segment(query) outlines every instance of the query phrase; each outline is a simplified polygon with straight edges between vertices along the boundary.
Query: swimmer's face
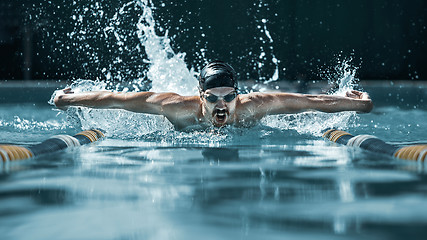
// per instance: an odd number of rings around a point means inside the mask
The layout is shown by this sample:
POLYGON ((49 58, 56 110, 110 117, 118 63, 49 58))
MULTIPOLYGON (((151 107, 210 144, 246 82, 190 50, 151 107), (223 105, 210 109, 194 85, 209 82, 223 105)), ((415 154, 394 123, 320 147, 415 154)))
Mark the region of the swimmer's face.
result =
POLYGON ((230 87, 218 87, 209 89, 201 93, 201 98, 203 102, 204 108, 204 113, 205 117, 209 119, 216 127, 220 127, 230 123, 232 123, 236 105, 237 93, 235 89, 230 87))

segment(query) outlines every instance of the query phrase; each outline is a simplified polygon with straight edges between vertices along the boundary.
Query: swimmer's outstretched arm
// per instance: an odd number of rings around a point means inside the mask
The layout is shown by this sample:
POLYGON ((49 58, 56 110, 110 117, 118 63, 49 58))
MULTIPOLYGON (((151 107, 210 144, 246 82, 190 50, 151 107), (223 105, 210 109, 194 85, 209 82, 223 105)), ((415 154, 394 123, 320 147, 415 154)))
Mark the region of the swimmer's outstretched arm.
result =
POLYGON ((364 92, 355 91, 347 92, 345 97, 341 96, 321 95, 300 94, 294 93, 267 93, 259 94, 255 93, 251 102, 254 102, 258 111, 263 111, 262 115, 269 115, 301 112, 309 110, 313 110, 330 113, 345 111, 354 111, 366 113, 371 111, 373 107, 373 104, 368 94, 364 92))
POLYGON ((163 115, 173 114, 174 111, 179 111, 187 107, 189 102, 194 102, 190 97, 186 97, 173 93, 138 92, 131 92, 127 93, 119 92, 99 91, 78 93, 74 93, 69 89, 65 89, 56 94, 54 101, 57 108, 61 109, 65 109, 70 106, 79 106, 103 109, 122 109, 141 113, 145 113, 163 115))

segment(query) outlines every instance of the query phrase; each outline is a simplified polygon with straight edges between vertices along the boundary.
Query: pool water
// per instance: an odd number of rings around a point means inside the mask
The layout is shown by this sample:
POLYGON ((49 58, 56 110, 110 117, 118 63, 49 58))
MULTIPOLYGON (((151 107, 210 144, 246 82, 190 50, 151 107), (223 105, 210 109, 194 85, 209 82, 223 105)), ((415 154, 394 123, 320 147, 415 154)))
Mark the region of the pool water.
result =
MULTIPOLYGON (((0 166, 0 239, 224 239, 362 239, 423 239, 427 231, 427 178, 424 165, 335 144, 323 139, 316 120, 342 120, 335 125, 353 134, 372 134, 392 144, 426 143, 427 110, 420 100, 413 103, 414 96, 403 101, 387 102, 382 91, 372 88, 370 92, 376 106, 372 113, 357 115, 353 113, 326 116, 313 113, 267 118, 260 125, 247 129, 227 128, 188 132, 176 132, 163 119, 114 110, 90 111, 61 114, 44 102, 0 104, 0 143, 28 145, 38 143, 56 134, 74 134, 87 127, 97 126, 106 129, 107 138, 95 143, 0 166), (119 119, 120 126, 110 122, 114 116, 119 119)), ((427 88, 416 88, 420 97, 424 99, 427 88)))

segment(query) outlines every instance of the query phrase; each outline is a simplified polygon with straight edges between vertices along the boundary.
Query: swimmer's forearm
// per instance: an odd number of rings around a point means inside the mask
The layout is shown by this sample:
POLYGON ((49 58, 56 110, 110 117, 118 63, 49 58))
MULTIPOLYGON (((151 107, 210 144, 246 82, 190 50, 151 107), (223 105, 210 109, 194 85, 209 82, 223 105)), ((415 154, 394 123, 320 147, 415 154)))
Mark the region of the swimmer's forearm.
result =
MULTIPOLYGON (((131 92, 127 93, 119 92, 114 93, 106 91, 101 91, 97 92, 87 92, 75 94, 62 94, 56 97, 55 98, 55 105, 61 109, 65 109, 70 106, 79 106, 103 109, 122 109, 140 113, 159 114, 161 115, 168 114, 163 111, 164 106, 169 104, 170 105, 176 102, 183 102, 180 96, 174 93, 165 93, 143 92, 131 92)), ((174 110, 168 111, 173 112, 174 110)))
POLYGON ((55 99, 55 105, 59 108, 65 108, 71 106, 79 106, 95 108, 119 108, 117 102, 113 96, 115 93, 110 92, 106 91, 101 91, 97 92, 86 92, 82 93, 64 94, 59 95, 55 99))
POLYGON ((321 95, 305 95, 309 101, 309 105, 312 106, 312 109, 315 110, 329 113, 345 111, 354 111, 367 113, 371 111, 373 107, 372 101, 369 99, 357 99, 346 97, 339 96, 321 95))
POLYGON ((293 93, 277 93, 273 94, 269 94, 259 95, 262 97, 266 107, 257 109, 267 109, 267 115, 290 113, 297 113, 312 110, 330 113, 345 111, 370 112, 372 110, 373 106, 372 102, 367 94, 362 96, 354 97, 350 97, 323 95, 316 95, 293 93))

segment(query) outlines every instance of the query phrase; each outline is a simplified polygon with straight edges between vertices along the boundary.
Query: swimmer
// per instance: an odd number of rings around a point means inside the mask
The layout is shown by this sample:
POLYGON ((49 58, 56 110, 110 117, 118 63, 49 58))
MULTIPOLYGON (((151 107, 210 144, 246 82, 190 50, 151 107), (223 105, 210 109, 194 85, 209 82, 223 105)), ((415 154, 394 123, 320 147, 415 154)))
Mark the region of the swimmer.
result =
POLYGON ((228 64, 220 61, 214 61, 206 65, 202 70, 199 76, 199 96, 184 96, 174 93, 136 92, 119 92, 99 91, 79 93, 73 93, 70 88, 59 91, 54 99, 56 107, 63 110, 70 106, 81 106, 102 109, 122 109, 134 112, 161 115, 165 116, 177 129, 183 129, 194 126, 207 127, 211 126, 220 127, 227 125, 231 125, 239 127, 249 127, 254 125, 265 116, 270 115, 296 113, 313 110, 330 113, 345 111, 370 112, 374 105, 366 92, 354 91, 347 92, 345 97, 340 96, 318 95, 291 93, 264 93, 256 92, 245 94, 237 94, 237 82, 235 70, 228 64))

